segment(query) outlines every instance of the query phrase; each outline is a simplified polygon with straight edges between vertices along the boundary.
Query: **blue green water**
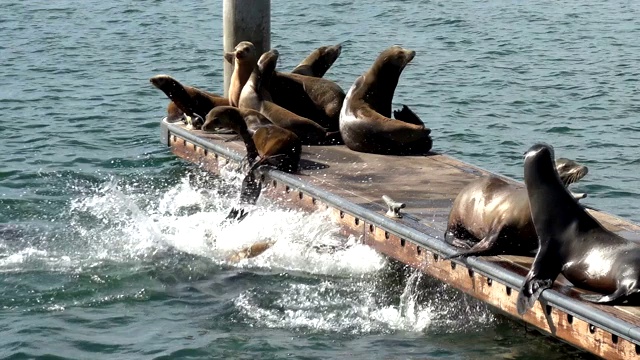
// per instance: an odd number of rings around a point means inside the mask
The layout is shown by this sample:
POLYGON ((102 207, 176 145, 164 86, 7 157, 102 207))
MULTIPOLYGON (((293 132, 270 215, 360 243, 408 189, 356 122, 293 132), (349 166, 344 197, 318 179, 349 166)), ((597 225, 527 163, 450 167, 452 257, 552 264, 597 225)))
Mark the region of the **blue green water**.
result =
MULTIPOLYGON (((215 179, 173 156, 159 141, 159 123, 168 100, 148 83, 148 77, 165 72, 188 84, 222 93, 221 1, 183 2, 156 0, 126 1, 16 1, 2 0, 0 16, 0 135, 0 358, 315 358, 560 359, 586 356, 572 348, 526 332, 523 327, 492 313, 483 305, 436 282, 396 267, 378 254, 339 235, 324 213, 304 214, 283 209, 262 199, 241 226, 220 223, 237 196, 239 177, 231 168, 215 179), (226 256, 243 245, 268 238, 277 243, 260 258, 230 264, 226 256), (334 253, 319 252, 317 244, 348 244, 334 253)), ((608 2, 432 1, 274 1, 272 5, 272 46, 280 50, 280 69, 290 69, 314 47, 342 42, 343 54, 327 75, 346 90, 384 48, 396 43, 417 51, 417 56, 403 74, 394 101, 411 106, 432 129, 435 149, 497 172, 521 179, 521 154, 536 140, 554 144, 557 155, 576 159, 590 166, 590 173, 574 190, 588 192, 587 204, 638 222, 640 165, 637 153, 640 67, 640 20, 637 2, 608 2)))

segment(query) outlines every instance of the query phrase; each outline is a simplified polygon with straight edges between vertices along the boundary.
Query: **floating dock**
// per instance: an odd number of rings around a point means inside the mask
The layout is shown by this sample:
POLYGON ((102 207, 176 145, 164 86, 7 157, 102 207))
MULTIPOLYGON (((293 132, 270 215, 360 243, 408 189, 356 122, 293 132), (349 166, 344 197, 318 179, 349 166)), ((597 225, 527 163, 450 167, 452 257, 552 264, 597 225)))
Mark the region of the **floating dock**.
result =
MULTIPOLYGON (((426 156, 389 156, 354 152, 343 146, 308 146, 303 148, 300 174, 291 174, 269 169, 263 173, 263 195, 277 199, 285 205, 305 210, 330 209, 333 219, 340 224, 344 233, 358 236, 363 243, 392 258, 411 266, 460 290, 487 304, 508 316, 524 322, 551 336, 606 359, 640 359, 640 308, 628 306, 611 306, 594 304, 582 301, 576 297, 580 290, 574 288, 561 276, 552 289, 545 290, 532 310, 520 317, 515 309, 517 296, 533 258, 518 256, 473 257, 466 259, 442 260, 446 256, 455 253, 455 249, 443 241, 448 215, 454 198, 465 185, 478 177, 491 174, 482 169, 441 154, 426 156), (387 208, 381 198, 383 194, 406 204, 402 219, 385 217, 387 208)), ((215 173, 229 161, 239 162, 245 154, 243 142, 229 140, 231 136, 186 129, 182 123, 170 123, 164 120, 161 124, 163 142, 179 157, 202 166, 207 171, 215 173)), ((640 227, 634 224, 596 210, 589 210, 605 227, 628 238, 640 238, 640 227)))

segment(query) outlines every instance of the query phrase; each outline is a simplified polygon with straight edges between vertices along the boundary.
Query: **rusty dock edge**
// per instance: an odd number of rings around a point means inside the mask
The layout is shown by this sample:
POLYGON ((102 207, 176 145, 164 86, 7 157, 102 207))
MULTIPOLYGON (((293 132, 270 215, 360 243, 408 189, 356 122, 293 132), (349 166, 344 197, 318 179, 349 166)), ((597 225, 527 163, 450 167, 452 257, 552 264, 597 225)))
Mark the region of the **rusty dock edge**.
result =
MULTIPOLYGON (((341 225, 346 233, 361 236, 365 244, 388 256, 422 271, 484 302, 511 317, 529 324, 547 334, 606 359, 621 359, 640 358, 640 328, 635 321, 619 318, 590 304, 578 301, 555 290, 549 289, 543 292, 535 306, 523 316, 519 316, 516 309, 516 301, 519 289, 524 280, 522 275, 507 269, 499 263, 476 257, 451 261, 441 259, 454 253, 454 249, 433 235, 418 230, 399 221, 393 220, 302 180, 298 176, 274 170, 267 170, 262 174, 266 187, 264 195, 280 198, 285 204, 308 210, 331 208, 334 219, 341 225)), ((218 172, 219 157, 239 163, 243 155, 229 148, 200 137, 181 127, 163 120, 161 127, 163 143, 170 147, 173 153, 191 162, 197 163, 210 172, 218 172)))

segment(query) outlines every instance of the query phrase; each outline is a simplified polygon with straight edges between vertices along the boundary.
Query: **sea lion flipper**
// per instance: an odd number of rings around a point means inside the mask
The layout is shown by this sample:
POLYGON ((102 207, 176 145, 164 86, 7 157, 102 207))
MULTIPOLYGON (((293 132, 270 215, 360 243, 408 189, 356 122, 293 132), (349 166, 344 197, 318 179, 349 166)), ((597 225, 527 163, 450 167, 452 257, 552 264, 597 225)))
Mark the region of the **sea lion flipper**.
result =
POLYGON ((580 294, 580 298, 587 301, 595 303, 607 303, 612 302, 619 298, 630 294, 636 291, 631 291, 626 285, 622 285, 617 288, 613 293, 608 295, 594 294, 580 294))
POLYGON ((553 280, 549 279, 543 279, 529 278, 529 275, 520 290, 517 300, 517 310, 519 315, 523 315, 526 311, 534 306, 535 302, 539 297, 542 292, 546 289, 552 287, 553 280))
POLYGON ((495 245, 499 237, 500 232, 496 231, 488 235, 479 242, 471 247, 470 249, 462 251, 454 255, 449 256, 445 258, 445 260, 459 257, 463 257, 483 255, 487 255, 495 245))
POLYGON ((397 120, 400 120, 404 122, 416 125, 424 126, 424 122, 422 122, 418 116, 407 106, 403 105, 402 109, 393 111, 394 118, 397 120))
POLYGON ((255 172, 251 170, 245 177, 243 180, 240 195, 240 204, 250 204, 252 205, 256 203, 260 195, 262 188, 262 181, 256 179, 254 173, 255 172))

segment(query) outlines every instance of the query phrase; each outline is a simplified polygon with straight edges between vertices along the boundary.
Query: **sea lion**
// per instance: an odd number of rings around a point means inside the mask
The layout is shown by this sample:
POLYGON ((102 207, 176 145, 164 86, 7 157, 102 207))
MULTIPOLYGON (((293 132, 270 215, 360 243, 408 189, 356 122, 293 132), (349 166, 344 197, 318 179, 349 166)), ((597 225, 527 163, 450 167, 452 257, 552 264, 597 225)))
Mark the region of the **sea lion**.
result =
POLYGON ((243 88, 241 93, 239 107, 256 110, 263 114, 273 123, 296 134, 304 144, 318 144, 329 143, 336 138, 339 138, 339 134, 329 133, 314 121, 298 115, 279 106, 270 101, 272 95, 266 89, 265 85, 270 81, 277 62, 278 54, 277 50, 270 50, 261 56, 251 76, 243 88))
POLYGON ((230 106, 224 106, 215 108, 208 113, 202 129, 206 132, 218 127, 227 128, 232 130, 240 135, 245 144, 247 153, 247 158, 253 169, 265 163, 275 166, 279 170, 293 173, 297 172, 299 166, 301 151, 301 143, 299 138, 292 132, 275 125, 264 125, 257 128, 251 136, 245 121, 245 117, 250 116, 256 116, 255 111, 251 109, 237 108, 230 106), (255 161, 258 156, 260 157, 260 161, 255 161))
POLYGON ((341 44, 331 46, 323 46, 315 50, 290 72, 296 74, 320 78, 322 78, 327 71, 341 54, 341 44))
MULTIPOLYGON (((449 215, 447 230, 444 237, 449 244, 466 249, 448 258, 484 255, 486 256, 502 254, 519 255, 528 255, 538 247, 537 235, 531 217, 526 189, 518 184, 510 183, 496 176, 490 176, 481 178, 470 183, 461 190, 455 199, 449 215)), ((565 187, 583 178, 589 172, 587 167, 569 159, 558 159, 555 165, 565 187)), ((585 194, 575 196, 585 197, 585 194)))
POLYGON ((275 63, 271 78, 266 86, 274 103, 300 116, 313 120, 321 126, 331 132, 339 130, 339 122, 340 112, 345 97, 345 93, 338 84, 332 81, 322 78, 290 73, 282 73, 275 70, 275 63))
POLYGON ((196 128, 202 125, 204 118, 210 110, 217 106, 229 105, 228 99, 190 86, 184 85, 168 75, 161 74, 150 78, 150 82, 157 88, 164 92, 167 96, 174 103, 177 108, 190 118, 199 120, 193 124, 196 128))
POLYGON ((170 101, 167 107, 167 115, 166 117, 167 121, 172 122, 176 122, 182 120, 184 120, 185 114, 178 107, 173 101, 170 101))
POLYGON ((235 252, 227 258, 227 262, 238 262, 243 259, 253 258, 260 255, 273 246, 276 242, 269 240, 264 241, 259 241, 251 245, 245 247, 235 252))
POLYGON ((395 112, 396 120, 390 118, 393 95, 401 73, 405 67, 415 57, 415 51, 404 49, 399 46, 393 46, 382 52, 368 71, 358 77, 348 92, 343 104, 340 116, 340 131, 345 143, 350 149, 362 152, 386 154, 411 154, 428 152, 432 148, 431 130, 425 126, 409 108, 405 106, 402 110, 395 112))
POLYGON ((230 80, 228 95, 229 105, 237 107, 239 106, 240 95, 242 90, 252 73, 257 61, 256 48, 251 42, 243 41, 237 44, 233 52, 225 53, 224 58, 230 63, 234 64, 234 68, 230 80))
POLYGON ((552 146, 542 143, 534 144, 525 154, 524 169, 524 179, 530 205, 532 218, 539 241, 539 250, 520 290, 517 301, 517 310, 521 315, 531 308, 543 290, 550 288, 560 272, 575 286, 605 294, 579 295, 582 299, 593 302, 602 303, 611 302, 640 291, 640 245, 625 239, 606 229, 582 207, 564 186, 553 164, 554 153, 552 146))

